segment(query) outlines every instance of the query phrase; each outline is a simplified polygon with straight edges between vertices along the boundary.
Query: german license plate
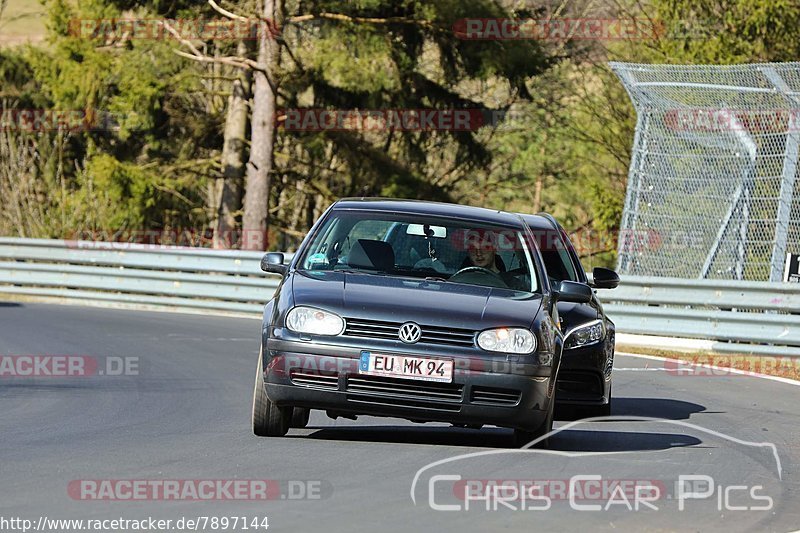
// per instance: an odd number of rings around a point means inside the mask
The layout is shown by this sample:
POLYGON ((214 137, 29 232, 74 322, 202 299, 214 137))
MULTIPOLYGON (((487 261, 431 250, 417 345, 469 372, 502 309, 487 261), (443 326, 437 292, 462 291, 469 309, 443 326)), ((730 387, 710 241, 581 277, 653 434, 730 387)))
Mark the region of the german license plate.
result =
POLYGON ((362 350, 360 359, 359 370, 360 374, 394 377, 427 381, 452 382, 453 370, 453 360, 399 355, 380 354, 362 350))

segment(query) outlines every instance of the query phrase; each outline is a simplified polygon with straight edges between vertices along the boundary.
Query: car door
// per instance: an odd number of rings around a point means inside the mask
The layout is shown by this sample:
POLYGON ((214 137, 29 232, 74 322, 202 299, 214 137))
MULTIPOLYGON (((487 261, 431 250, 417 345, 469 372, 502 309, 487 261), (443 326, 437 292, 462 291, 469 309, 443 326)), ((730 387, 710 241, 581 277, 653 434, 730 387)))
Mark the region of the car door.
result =
MULTIPOLYGON (((579 262, 576 266, 570 251, 569 241, 564 239, 566 235, 560 227, 547 230, 541 243, 540 251, 547 273, 550 284, 552 290, 557 290, 561 281, 570 281, 584 283, 588 282, 586 276, 579 262)), ((593 304, 578 304, 566 302, 558 302, 559 327, 565 333, 574 326, 598 318, 597 310, 593 304)))
MULTIPOLYGON (((563 245, 566 251, 577 277, 576 281, 588 284, 588 278, 578 256, 575 248, 568 235, 561 225, 556 222, 559 234, 559 239, 563 245)), ((605 316, 602 305, 597 296, 596 289, 593 293, 592 300, 589 305, 597 311, 597 318, 604 317, 607 322, 611 322, 605 316)))

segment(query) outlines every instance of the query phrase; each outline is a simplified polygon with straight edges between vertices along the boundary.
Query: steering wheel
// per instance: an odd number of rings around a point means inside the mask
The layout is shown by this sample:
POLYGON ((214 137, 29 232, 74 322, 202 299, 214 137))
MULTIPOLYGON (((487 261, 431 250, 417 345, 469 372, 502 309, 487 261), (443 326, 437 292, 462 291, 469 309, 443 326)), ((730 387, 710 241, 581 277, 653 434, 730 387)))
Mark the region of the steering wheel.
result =
POLYGON ((448 279, 452 280, 462 274, 473 273, 471 272, 492 276, 490 277, 501 284, 495 286, 506 289, 507 285, 504 279, 497 273, 488 269, 481 267, 471 266, 461 269, 454 274, 448 279))
POLYGON ((463 273, 474 272, 479 272, 491 275, 499 278, 500 276, 496 273, 486 268, 475 266, 470 266, 461 269, 452 275, 451 277, 457 276, 463 273))

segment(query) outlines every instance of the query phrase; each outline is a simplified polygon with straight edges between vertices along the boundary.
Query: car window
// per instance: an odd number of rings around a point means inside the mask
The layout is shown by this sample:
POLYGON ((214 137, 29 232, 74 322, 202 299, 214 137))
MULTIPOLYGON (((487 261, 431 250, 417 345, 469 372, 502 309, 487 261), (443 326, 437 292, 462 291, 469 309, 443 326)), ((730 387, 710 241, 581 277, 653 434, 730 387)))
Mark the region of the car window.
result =
POLYGON ((458 219, 371 211, 333 210, 304 251, 298 265, 301 270, 357 271, 375 275, 402 277, 433 278, 437 280, 530 292, 537 292, 539 288, 533 257, 521 229, 494 226, 458 219))
POLYGON ((573 264, 568 250, 557 232, 554 237, 546 239, 540 250, 549 278, 553 281, 559 282, 564 280, 573 281, 579 281, 576 271, 573 264))
POLYGON ((357 242, 360 239, 383 240, 389 230, 393 225, 391 221, 369 220, 361 220, 356 223, 349 232, 348 237, 345 241, 342 246, 341 254, 344 255, 348 254, 353 242, 357 242))
POLYGON ((567 251, 571 260, 571 262, 576 273, 577 281, 586 282, 586 275, 576 250, 573 243, 570 239, 567 233, 562 226, 558 225, 558 229, 562 239, 567 248, 567 251))

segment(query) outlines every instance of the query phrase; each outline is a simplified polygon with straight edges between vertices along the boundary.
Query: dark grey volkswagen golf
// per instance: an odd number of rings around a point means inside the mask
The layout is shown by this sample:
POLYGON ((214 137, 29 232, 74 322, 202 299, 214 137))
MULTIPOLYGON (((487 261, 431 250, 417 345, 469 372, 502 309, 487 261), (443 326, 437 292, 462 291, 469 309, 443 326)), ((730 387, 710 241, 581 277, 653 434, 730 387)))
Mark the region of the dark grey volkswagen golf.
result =
POLYGON ((329 417, 383 416, 404 418, 416 422, 439 421, 463 427, 499 426, 513 428, 517 442, 524 444, 552 430, 555 389, 562 354, 563 336, 556 323, 558 301, 587 302, 593 296, 588 285, 564 281, 556 288, 550 286, 532 231, 519 215, 451 204, 383 199, 348 199, 337 202, 317 221, 288 266, 280 253, 267 253, 262 260, 262 269, 284 276, 273 298, 264 308, 261 349, 255 383, 252 417, 254 434, 261 436, 283 436, 289 428, 307 425, 310 408, 326 411, 329 417))

